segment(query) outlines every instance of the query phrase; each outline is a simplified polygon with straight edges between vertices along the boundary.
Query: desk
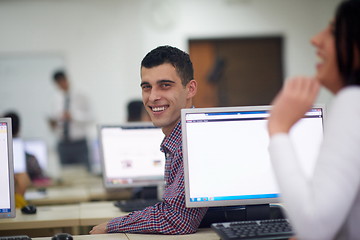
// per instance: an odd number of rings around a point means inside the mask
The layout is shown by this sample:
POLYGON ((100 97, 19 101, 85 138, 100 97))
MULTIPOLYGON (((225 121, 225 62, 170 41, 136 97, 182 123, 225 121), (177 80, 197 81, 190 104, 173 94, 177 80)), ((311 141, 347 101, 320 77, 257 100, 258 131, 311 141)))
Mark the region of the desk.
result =
POLYGON ((74 233, 78 233, 77 229, 73 227, 79 226, 80 221, 79 218, 80 217, 79 204, 73 205, 45 206, 37 207, 37 213, 29 215, 23 214, 21 212, 18 208, 16 211, 16 218, 6 219, 0 219, 0 235, 17 235, 21 234, 42 236, 42 235, 47 234, 46 235, 61 231, 65 229, 74 233))
MULTIPOLYGON (((33 215, 23 215, 20 210, 17 210, 17 216, 13 219, 0 219, 0 235, 19 235, 23 234, 31 236, 50 236, 60 232, 68 232, 75 235, 80 233, 80 228, 90 227, 109 220, 113 218, 126 215, 127 213, 122 212, 110 202, 89 202, 77 204, 53 206, 39 206, 37 209, 37 213, 33 215)), ((200 229, 196 234, 182 235, 139 234, 122 234, 88 235, 78 235, 73 239, 84 240, 101 239, 108 240, 119 239, 134 240, 157 239, 164 240, 168 239, 183 240, 190 240, 194 239, 205 240, 219 240, 219 237, 210 229, 200 229)), ((33 238, 31 239, 44 240, 52 239, 49 237, 33 238)))
MULTIPOLYGON (((117 233, 113 234, 108 234, 90 235, 77 235, 73 236, 73 239, 76 240, 129 240, 129 238, 123 233, 117 233)), ((51 237, 42 237, 40 238, 32 238, 32 240, 51 240, 51 237)))
POLYGON ((162 240, 219 240, 220 238, 215 232, 210 229, 206 228, 208 229, 199 229, 195 234, 179 235, 169 235, 149 234, 126 234, 127 237, 131 240, 147 240, 151 239, 162 240))
MULTIPOLYGON (((171 235, 149 234, 127 234, 121 233, 111 234, 89 235, 83 235, 73 236, 73 240, 155 240, 153 239, 160 240, 218 240, 220 239, 218 235, 210 229, 199 229, 198 233, 193 234, 183 235, 171 235)), ((50 240, 52 237, 44 237, 42 238, 31 238, 34 240, 50 240)))
POLYGON ((38 191, 36 187, 27 190, 25 196, 29 203, 37 206, 44 205, 72 204, 81 202, 92 201, 119 200, 130 199, 132 195, 132 189, 120 189, 109 192, 103 187, 103 180, 100 176, 96 176, 87 172, 82 166, 74 166, 72 167, 64 167, 61 174, 62 178, 59 182, 60 185, 48 187, 46 189, 46 195, 38 191))
POLYGON ((122 212, 116 207, 115 207, 111 201, 104 202, 89 202, 77 204, 60 205, 40 206, 37 207, 37 213, 29 215, 23 214, 17 208, 16 218, 6 219, 0 219, 0 235, 19 235, 20 232, 25 235, 34 236, 47 236, 52 235, 57 232, 68 232, 74 234, 87 234, 92 227, 116 217, 127 215, 129 213, 122 212))
POLYGON ((104 222, 108 221, 113 218, 127 215, 129 213, 123 212, 121 212, 118 208, 114 206, 113 202, 109 201, 104 201, 100 202, 94 202, 80 203, 80 226, 94 226, 104 222))
MULTIPOLYGON (((31 199, 26 199, 29 203, 37 206, 42 205, 52 205, 57 204, 55 205, 64 204, 72 204, 80 202, 89 201, 89 195, 87 189, 82 187, 54 187, 52 188, 47 188, 45 195, 42 197, 31 199)), ((34 192, 38 191, 36 190, 28 190, 28 191, 25 196, 30 195, 34 192)))
POLYGON ((132 189, 125 189, 127 188, 116 190, 118 191, 108 191, 104 188, 102 182, 101 184, 97 184, 93 185, 87 187, 90 201, 96 201, 115 200, 123 200, 130 199, 132 196, 132 189))
POLYGON ((25 197, 29 203, 37 206, 44 205, 74 204, 75 203, 91 201, 98 200, 102 201, 107 200, 117 200, 130 199, 132 192, 130 189, 123 189, 118 191, 108 192, 104 189, 101 183, 95 183, 94 185, 82 186, 78 185, 72 186, 51 187, 46 189, 46 193, 39 192, 38 190, 34 189, 27 190, 25 197))

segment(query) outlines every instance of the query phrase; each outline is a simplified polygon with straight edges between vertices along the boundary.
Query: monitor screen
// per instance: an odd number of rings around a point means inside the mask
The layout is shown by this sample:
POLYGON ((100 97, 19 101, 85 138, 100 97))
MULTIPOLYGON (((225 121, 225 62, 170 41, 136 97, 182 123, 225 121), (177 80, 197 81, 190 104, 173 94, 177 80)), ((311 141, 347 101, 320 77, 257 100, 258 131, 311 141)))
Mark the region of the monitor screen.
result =
MULTIPOLYGON (((205 207, 267 204, 279 202, 279 191, 273 171, 268 151, 269 139, 267 128, 267 118, 269 114, 270 106, 252 106, 246 107, 204 108, 182 109, 182 123, 185 178, 186 207, 205 207)), ((314 107, 291 129, 290 136, 306 176, 311 176, 313 171, 319 147, 322 141, 324 108, 320 107, 314 107)))
POLYGON ((26 172, 26 161, 25 148, 23 140, 19 138, 13 138, 13 155, 14 169, 14 173, 21 173, 26 172))
POLYGON ((14 184, 13 166, 12 133, 11 122, 10 118, 0 118, 0 166, 1 164, 0 173, 0 218, 11 218, 15 217, 15 207, 14 184))
POLYGON ((160 145, 164 137, 162 130, 147 123, 140 123, 138 124, 132 124, 112 126, 108 126, 104 125, 99 127, 100 150, 103 173, 103 182, 106 189, 110 189, 137 186, 156 186, 164 182, 164 174, 165 156, 160 150, 160 145))
POLYGON ((46 172, 47 171, 48 163, 48 152, 47 145, 45 141, 41 139, 25 139, 24 144, 24 148, 26 153, 30 154, 35 156, 42 170, 46 172))
POLYGON ((102 167, 101 168, 100 151, 100 144, 98 139, 94 139, 90 140, 90 164, 91 172, 96 175, 101 175, 101 171, 102 167))

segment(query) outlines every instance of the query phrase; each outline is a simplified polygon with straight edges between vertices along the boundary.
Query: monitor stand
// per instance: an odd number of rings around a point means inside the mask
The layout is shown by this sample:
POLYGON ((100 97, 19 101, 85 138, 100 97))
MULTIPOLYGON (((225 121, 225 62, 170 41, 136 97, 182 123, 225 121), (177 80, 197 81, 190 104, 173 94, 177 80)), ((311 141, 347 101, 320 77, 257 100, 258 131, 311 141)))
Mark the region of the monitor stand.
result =
POLYGON ((133 188, 132 200, 133 199, 158 199, 158 186, 148 186, 146 187, 139 187, 133 188))
POLYGON ((223 222, 239 221, 252 220, 273 219, 278 218, 284 218, 284 214, 280 206, 278 205, 261 204, 261 205, 232 206, 220 207, 210 207, 204 217, 199 227, 202 228, 208 228, 212 223, 223 222))
POLYGON ((271 217, 271 208, 269 204, 264 204, 260 205, 249 205, 245 207, 245 220, 253 220, 266 219, 270 219, 271 217))

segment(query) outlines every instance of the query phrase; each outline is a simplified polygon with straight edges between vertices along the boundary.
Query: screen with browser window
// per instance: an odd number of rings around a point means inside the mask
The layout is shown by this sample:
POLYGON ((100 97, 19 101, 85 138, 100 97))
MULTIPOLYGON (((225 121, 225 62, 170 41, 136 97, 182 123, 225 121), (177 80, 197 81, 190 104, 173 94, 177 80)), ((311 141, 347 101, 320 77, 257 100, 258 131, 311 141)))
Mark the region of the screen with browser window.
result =
POLYGON ((108 189, 129 187, 136 186, 155 186, 164 182, 164 175, 165 157, 164 153, 160 151, 160 145, 164 137, 164 135, 161 129, 145 123, 143 124, 111 125, 103 125, 99 127, 100 149, 102 165, 103 179, 104 186, 108 189))
MULTIPOLYGON (((203 207, 237 205, 258 204, 265 204, 279 202, 279 191, 273 171, 268 150, 269 140, 267 129, 267 118, 269 114, 270 106, 256 106, 252 107, 240 107, 195 109, 182 109, 183 143, 185 175, 186 205, 190 207, 203 207)), ((290 136, 305 175, 310 177, 313 171, 319 147, 322 140, 323 130, 323 108, 319 107, 310 110, 291 130, 290 136)))
POLYGON ((14 188, 13 163, 12 154, 12 148, 11 122, 9 118, 0 118, 0 218, 10 218, 15 217, 14 188))

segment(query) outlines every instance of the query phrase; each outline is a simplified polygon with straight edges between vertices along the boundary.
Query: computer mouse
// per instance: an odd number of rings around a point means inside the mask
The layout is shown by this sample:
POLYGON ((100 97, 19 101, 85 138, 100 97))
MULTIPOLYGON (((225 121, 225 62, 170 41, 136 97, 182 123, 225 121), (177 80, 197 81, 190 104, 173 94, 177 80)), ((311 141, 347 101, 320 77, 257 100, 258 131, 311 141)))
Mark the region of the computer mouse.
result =
POLYGON ((26 205, 28 206, 23 206, 25 207, 21 208, 21 212, 25 214, 35 214, 37 212, 37 208, 33 205, 26 205))
POLYGON ((73 240, 73 239, 72 235, 71 235, 67 233, 59 233, 55 235, 52 237, 52 240, 73 240))

